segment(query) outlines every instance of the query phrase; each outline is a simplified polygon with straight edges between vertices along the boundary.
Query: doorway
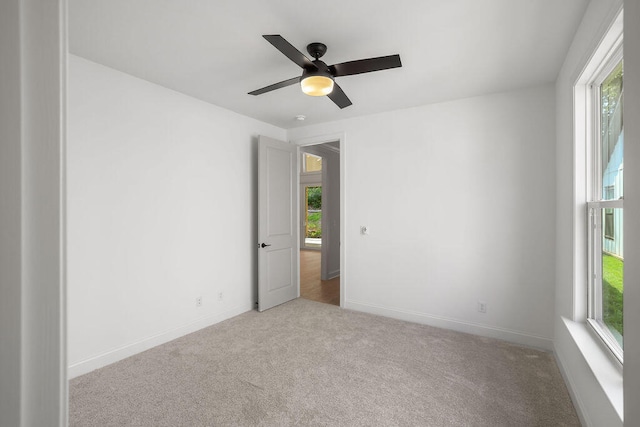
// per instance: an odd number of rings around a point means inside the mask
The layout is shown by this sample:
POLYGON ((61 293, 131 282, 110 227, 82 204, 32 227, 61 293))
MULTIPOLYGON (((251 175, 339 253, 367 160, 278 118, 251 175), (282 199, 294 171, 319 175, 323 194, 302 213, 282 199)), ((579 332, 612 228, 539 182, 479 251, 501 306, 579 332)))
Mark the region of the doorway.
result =
POLYGON ((300 297, 328 304, 340 305, 340 214, 341 210, 340 179, 340 145, 338 141, 300 147, 300 233, 300 297))

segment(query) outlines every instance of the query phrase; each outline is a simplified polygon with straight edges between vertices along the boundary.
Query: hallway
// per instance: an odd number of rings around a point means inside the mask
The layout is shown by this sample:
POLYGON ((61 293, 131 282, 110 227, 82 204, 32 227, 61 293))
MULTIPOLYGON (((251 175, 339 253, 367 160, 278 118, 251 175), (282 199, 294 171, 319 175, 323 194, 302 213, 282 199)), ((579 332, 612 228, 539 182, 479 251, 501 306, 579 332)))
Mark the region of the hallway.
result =
POLYGON ((340 306, 340 276, 329 280, 324 281, 320 280, 321 259, 321 252, 313 250, 300 250, 300 297, 318 302, 340 306))

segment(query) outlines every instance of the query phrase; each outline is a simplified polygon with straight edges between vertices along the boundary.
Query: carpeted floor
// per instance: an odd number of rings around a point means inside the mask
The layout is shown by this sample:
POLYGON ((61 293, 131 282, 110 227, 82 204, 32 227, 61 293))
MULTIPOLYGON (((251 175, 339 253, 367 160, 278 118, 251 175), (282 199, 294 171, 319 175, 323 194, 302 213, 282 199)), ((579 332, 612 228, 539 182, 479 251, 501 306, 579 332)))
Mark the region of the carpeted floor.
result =
POLYGON ((262 313, 249 312, 70 381, 70 426, 314 426, 580 426, 579 422, 552 354, 495 340, 341 309, 334 306, 298 299, 262 313))

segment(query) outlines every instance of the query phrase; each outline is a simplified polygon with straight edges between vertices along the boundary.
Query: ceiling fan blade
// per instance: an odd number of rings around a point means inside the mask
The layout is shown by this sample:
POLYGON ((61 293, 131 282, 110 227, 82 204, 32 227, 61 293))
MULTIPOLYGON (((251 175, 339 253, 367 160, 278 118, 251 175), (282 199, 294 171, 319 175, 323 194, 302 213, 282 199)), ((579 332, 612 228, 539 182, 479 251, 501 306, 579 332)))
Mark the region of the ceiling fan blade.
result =
POLYGON ((292 61, 302 68, 312 70, 318 70, 317 66, 308 58, 280 35, 263 35, 263 37, 273 45, 277 49, 290 59, 292 61))
POLYGON ((327 95, 336 105, 342 109, 353 104, 338 84, 334 82, 334 86, 332 92, 327 95))
POLYGON ((400 67, 402 66, 400 56, 397 54, 388 56, 351 61, 329 66, 329 70, 334 77, 344 76, 370 72, 400 67))
POLYGON ((248 94, 253 95, 259 95, 271 91, 298 83, 299 83, 301 77, 296 77, 277 83, 265 87, 248 93, 248 94))

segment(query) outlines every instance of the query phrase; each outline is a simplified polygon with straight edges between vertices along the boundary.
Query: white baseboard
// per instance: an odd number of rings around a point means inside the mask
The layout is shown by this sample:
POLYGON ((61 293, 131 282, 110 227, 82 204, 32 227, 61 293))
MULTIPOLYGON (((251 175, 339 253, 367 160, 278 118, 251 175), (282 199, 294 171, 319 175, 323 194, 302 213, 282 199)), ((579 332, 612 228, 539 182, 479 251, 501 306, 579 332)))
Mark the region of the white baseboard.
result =
POLYGON ((475 335, 499 339, 510 342, 530 347, 552 351, 553 349, 553 343, 552 339, 547 338, 507 329, 494 327, 437 316, 430 315, 423 313, 385 307, 373 304, 360 302, 349 299, 345 301, 345 308, 416 323, 458 331, 475 335))
POLYGON ((567 388, 581 424, 586 427, 591 427, 592 425, 585 416, 586 411, 582 400, 577 392, 577 388, 573 379, 566 367, 566 363, 560 353, 554 349, 554 355, 558 366, 567 388))
POLYGON ((254 308, 252 303, 248 303, 233 308, 226 311, 198 319, 188 324, 179 327, 141 340, 73 364, 68 367, 67 374, 68 380, 124 359, 154 347, 168 342, 188 334, 236 316, 251 310, 254 308))

